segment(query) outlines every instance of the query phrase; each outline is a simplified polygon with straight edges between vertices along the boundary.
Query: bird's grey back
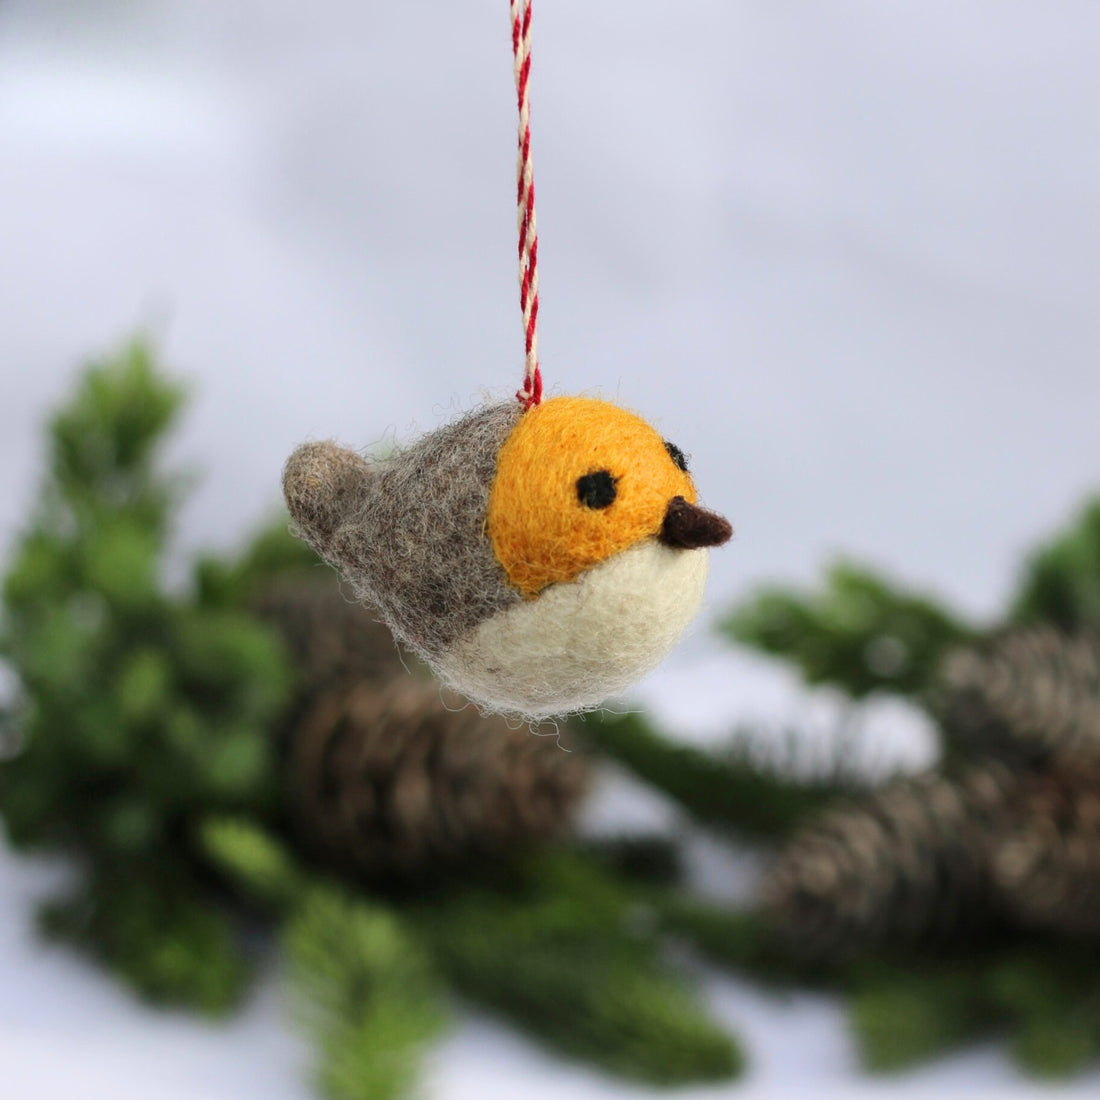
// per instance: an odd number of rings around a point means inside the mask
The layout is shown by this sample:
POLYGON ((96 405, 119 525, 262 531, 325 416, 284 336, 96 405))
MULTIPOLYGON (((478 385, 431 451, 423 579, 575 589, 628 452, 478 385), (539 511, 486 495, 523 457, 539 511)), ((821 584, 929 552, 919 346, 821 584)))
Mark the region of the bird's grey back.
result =
POLYGON ((334 549, 345 574, 357 587, 359 596, 379 609, 400 639, 429 659, 438 657, 456 638, 496 612, 521 600, 494 556, 486 531, 487 506, 500 448, 522 414, 515 401, 483 407, 453 423, 426 435, 408 448, 372 465, 360 510, 335 532, 334 549))

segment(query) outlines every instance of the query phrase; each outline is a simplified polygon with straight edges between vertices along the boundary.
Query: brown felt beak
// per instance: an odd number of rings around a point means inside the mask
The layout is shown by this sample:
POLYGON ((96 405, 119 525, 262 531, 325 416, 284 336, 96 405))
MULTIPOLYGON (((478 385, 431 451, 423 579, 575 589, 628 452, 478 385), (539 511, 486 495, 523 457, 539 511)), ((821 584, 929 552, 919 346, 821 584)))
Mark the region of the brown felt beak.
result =
POLYGON ((669 503, 658 539, 666 546, 679 549, 694 549, 722 545, 730 539, 733 533, 731 525, 724 517, 687 502, 682 496, 675 496, 669 503))

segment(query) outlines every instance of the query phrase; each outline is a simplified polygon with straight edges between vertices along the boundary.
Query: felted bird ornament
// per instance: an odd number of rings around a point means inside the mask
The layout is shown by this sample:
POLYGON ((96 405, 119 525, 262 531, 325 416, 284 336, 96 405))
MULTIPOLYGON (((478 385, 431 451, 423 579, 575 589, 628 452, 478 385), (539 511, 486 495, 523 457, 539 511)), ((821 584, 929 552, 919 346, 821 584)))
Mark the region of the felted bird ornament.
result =
POLYGON ((684 454, 642 419, 608 402, 582 397, 554 397, 526 410, 515 402, 489 405, 431 433, 386 459, 370 462, 331 441, 304 444, 293 453, 284 471, 284 494, 297 533, 347 578, 362 601, 376 608, 397 638, 424 658, 443 681, 490 710, 540 718, 594 707, 653 668, 673 646, 700 606, 707 570, 707 548, 727 542, 733 532, 724 518, 699 506, 684 454))

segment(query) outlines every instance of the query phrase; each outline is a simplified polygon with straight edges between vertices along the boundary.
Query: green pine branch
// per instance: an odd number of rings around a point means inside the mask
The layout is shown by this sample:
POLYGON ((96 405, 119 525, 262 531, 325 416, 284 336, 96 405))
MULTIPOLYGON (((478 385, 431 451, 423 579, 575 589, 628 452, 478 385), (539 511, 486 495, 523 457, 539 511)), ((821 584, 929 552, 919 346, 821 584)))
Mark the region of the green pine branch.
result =
POLYGON ((1003 1024, 1004 1015, 988 995, 981 968, 955 962, 928 962, 923 969, 918 963, 908 968, 868 967, 869 974, 855 984, 848 1001, 848 1019, 865 1068, 877 1073, 895 1073, 931 1060, 993 1033, 1003 1024))
POLYGON ((190 594, 171 592, 163 575, 172 527, 188 479, 162 463, 164 439, 183 405, 183 388, 162 376, 147 345, 136 343, 84 371, 71 397, 50 421, 46 472, 28 526, 17 541, 1 588, 0 652, 19 680, 9 720, 18 729, 17 752, 0 763, 0 807, 9 840, 19 848, 64 850, 86 870, 78 891, 47 906, 46 923, 55 933, 86 946, 144 994, 222 1012, 243 990, 248 964, 237 957, 232 926, 203 880, 187 827, 196 810, 272 814, 279 791, 269 729, 287 701, 287 660, 275 635, 239 610, 200 606, 190 594))
POLYGON ((662 927, 714 963, 773 991, 796 987, 827 990, 845 998, 851 1031, 864 1066, 874 1073, 895 1073, 923 1064, 990 1036, 1006 1036, 1014 1059, 1031 1076, 1064 1079, 1100 1061, 1100 948, 1095 942, 1037 938, 1000 931, 976 940, 962 940, 924 951, 878 951, 841 959, 800 959, 772 934, 766 915, 751 910, 738 910, 669 892, 655 900, 662 927))
POLYGON ((740 1073, 744 1059, 737 1042, 711 1019, 690 989, 662 960, 660 938, 643 921, 645 914, 622 884, 585 859, 563 856, 528 867, 529 884, 517 893, 470 890, 451 900, 425 907, 417 918, 441 966, 457 989, 526 1028, 533 1036, 573 1056, 579 1056, 627 1077, 664 1085, 727 1079, 740 1073))
POLYGON ((991 1034, 1007 1033, 1011 1052, 1021 1068, 1035 1077, 1064 1078, 1082 1070, 1100 1058, 1100 976, 1096 944, 995 937, 968 949, 963 944, 938 955, 910 956, 885 964, 856 967, 850 982, 850 1020, 865 1064, 872 1070, 888 1072, 904 1069, 991 1034))
POLYGON ((975 628, 930 597, 902 589, 867 568, 841 561, 827 570, 821 590, 806 595, 783 587, 764 589, 726 615, 720 629, 733 640, 786 660, 798 667, 807 683, 833 685, 859 700, 876 691, 918 697, 931 686, 937 666, 948 648, 974 636, 975 628))
POLYGON ((1087 629, 1100 632, 1100 497, 1086 503, 1066 527, 1029 555, 1022 573, 1017 593, 1012 602, 1009 615, 1011 622, 1024 624, 1049 623, 1069 633, 1087 629))
POLYGON ((282 936, 299 1017, 318 1050, 317 1084, 329 1100, 398 1100, 409 1095, 418 1078, 422 1053, 443 1026, 439 980, 429 956, 393 913, 377 904, 323 887, 306 890, 282 936))
POLYGON ((442 990, 437 969, 413 929, 400 913, 309 874, 279 838, 245 818, 213 817, 201 823, 198 842, 211 865, 232 886, 235 893, 274 916, 282 928, 280 936, 297 1017, 315 1045, 317 1064, 315 1075, 319 1089, 330 1100, 398 1100, 411 1094, 418 1080, 422 1053, 443 1026, 442 990))
POLYGON ((841 981, 842 971, 817 962, 810 964, 793 956, 771 935, 765 916, 753 909, 733 909, 676 892, 670 891, 655 899, 662 929, 690 946, 717 966, 750 977, 764 985, 774 987, 794 982, 822 987, 835 986, 841 981))
POLYGON ((120 877, 110 873, 88 879, 78 892, 46 903, 39 912, 40 927, 51 938, 77 945, 108 967, 139 995, 154 1004, 184 1005, 210 1015, 223 1015, 238 1005, 253 975, 253 961, 242 952, 238 931, 229 913, 204 897, 195 882, 181 878, 178 868, 168 874, 149 868, 141 876, 120 877))
POLYGON ((990 998, 1015 1022, 1011 1051, 1020 1066, 1035 1076, 1058 1078, 1072 1075, 1100 1058, 1100 949, 1095 942, 1038 941, 1023 946, 991 962, 986 980, 990 998))
POLYGON ((197 830, 197 846, 208 863, 232 887, 232 891, 249 903, 281 918, 291 910, 309 886, 309 879, 287 847, 280 839, 253 821, 242 817, 212 816, 201 821, 197 830))
POLYGON ((749 750, 746 738, 740 738, 723 752, 713 752, 675 741, 660 734, 645 717, 637 713, 615 714, 605 712, 589 718, 577 729, 593 748, 624 766, 643 781, 665 792, 701 822, 729 828, 759 839, 783 839, 809 814, 818 810, 839 795, 851 793, 856 782, 840 766, 830 775, 800 779, 776 766, 760 763, 749 750))
MULTIPOLYGON (((977 627, 931 597, 908 591, 866 567, 840 561, 827 570, 821 589, 805 594, 781 586, 764 589, 728 613, 720 627, 730 639, 786 660, 797 666, 808 684, 832 684, 858 699, 879 691, 920 698, 932 687, 938 666, 949 647, 977 639, 991 628, 977 627)), ((1049 623, 1071 633, 1083 629, 1100 630, 1100 500, 1089 500, 1067 526, 1029 555, 1006 619, 1015 624, 1049 623)))
POLYGON ((238 609, 247 607, 251 598, 266 584, 277 578, 324 575, 331 571, 302 540, 292 536, 289 531, 289 517, 281 511, 250 540, 241 553, 235 559, 212 555, 200 555, 194 566, 196 596, 199 605, 238 609))

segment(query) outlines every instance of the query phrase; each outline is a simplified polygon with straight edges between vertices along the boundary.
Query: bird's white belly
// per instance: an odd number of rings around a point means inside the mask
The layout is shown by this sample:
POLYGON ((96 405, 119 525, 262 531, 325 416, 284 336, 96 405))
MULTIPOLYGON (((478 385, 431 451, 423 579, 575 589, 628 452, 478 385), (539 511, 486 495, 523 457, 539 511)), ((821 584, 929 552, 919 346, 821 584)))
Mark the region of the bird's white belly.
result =
POLYGON ((539 718, 593 707, 620 692, 658 664, 680 637, 700 606, 708 568, 707 550, 671 549, 649 538, 583 573, 575 581, 546 588, 538 598, 518 604, 488 619, 455 644, 437 665, 447 683, 489 709, 539 718))

